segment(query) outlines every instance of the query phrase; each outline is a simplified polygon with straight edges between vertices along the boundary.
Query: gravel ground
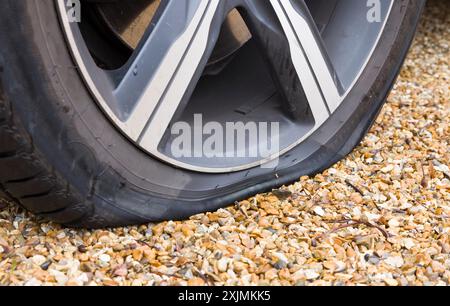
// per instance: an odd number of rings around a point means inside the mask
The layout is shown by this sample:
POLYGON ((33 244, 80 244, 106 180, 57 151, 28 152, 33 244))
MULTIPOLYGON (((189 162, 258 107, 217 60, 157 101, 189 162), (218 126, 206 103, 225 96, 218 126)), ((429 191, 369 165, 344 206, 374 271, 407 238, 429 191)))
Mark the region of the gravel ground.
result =
POLYGON ((342 162, 321 174, 311 178, 303 177, 295 184, 275 193, 260 195, 218 212, 195 216, 186 222, 169 222, 138 227, 93 231, 64 229, 54 224, 39 224, 27 213, 14 206, 0 202, 0 284, 35 285, 47 284, 70 285, 218 285, 226 284, 317 285, 450 285, 450 150, 450 98, 449 77, 450 10, 449 1, 430 1, 416 41, 399 80, 381 116, 361 146, 342 162))

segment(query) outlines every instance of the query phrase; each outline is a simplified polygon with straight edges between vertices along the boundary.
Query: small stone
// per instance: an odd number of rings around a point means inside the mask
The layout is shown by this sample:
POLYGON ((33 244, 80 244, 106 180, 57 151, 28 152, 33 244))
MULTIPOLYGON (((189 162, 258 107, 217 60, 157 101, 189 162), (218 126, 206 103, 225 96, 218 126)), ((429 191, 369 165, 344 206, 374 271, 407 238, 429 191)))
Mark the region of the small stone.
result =
POLYGON ((99 260, 103 263, 109 263, 111 259, 110 255, 106 254, 102 254, 99 256, 99 260))
POLYGON ((95 269, 92 264, 87 262, 82 262, 80 266, 80 270, 86 273, 90 273, 94 272, 95 269))
POLYGON ((41 255, 36 255, 32 257, 32 261, 35 265, 40 266, 46 262, 47 261, 46 257, 45 257, 41 255))
POLYGON ((88 251, 85 245, 79 245, 77 249, 78 249, 78 252, 82 253, 86 253, 88 251))
POLYGON ((377 265, 379 264, 381 260, 378 256, 367 254, 366 254, 364 258, 365 258, 366 262, 367 262, 373 265, 377 265))
POLYGON ((226 258, 224 258, 220 259, 217 263, 217 267, 220 272, 226 272, 228 268, 228 262, 226 258))
POLYGON ((137 279, 135 279, 134 281, 133 279, 131 286, 135 287, 139 287, 143 286, 143 282, 141 280, 137 279))
POLYGON ((66 233, 62 231, 63 232, 58 233, 56 237, 57 239, 61 240, 65 238, 66 237, 66 233))
POLYGON ((385 173, 389 173, 393 171, 394 169, 394 165, 389 165, 381 169, 381 172, 385 173))
POLYGON ((402 243, 405 248, 409 250, 411 250, 415 245, 414 241, 412 241, 414 240, 410 238, 406 238, 404 239, 403 239, 402 243))
POLYGON ((117 243, 113 245, 112 248, 114 252, 120 252, 124 250, 125 250, 125 246, 122 244, 117 243))
POLYGON ((316 206, 313 210, 315 214, 321 217, 325 216, 325 212, 322 207, 318 206, 316 206))
POLYGON ((352 193, 350 196, 350 201, 356 204, 361 204, 363 201, 363 196, 362 198, 361 194, 357 193, 352 193))
POLYGON ((114 269, 113 275, 116 276, 124 277, 127 276, 128 272, 127 266, 126 264, 122 264, 114 269))
POLYGON ((81 280, 75 279, 69 279, 66 283, 65 285, 71 287, 76 287, 83 286, 83 282, 79 281, 81 280))
POLYGON ((233 266, 234 266, 234 271, 239 273, 245 271, 247 268, 247 264, 246 264, 242 262, 235 262, 233 266))
POLYGON ((390 228, 396 228, 400 226, 400 224, 398 220, 396 219, 392 219, 390 220, 389 220, 388 224, 390 228))
POLYGON ((137 261, 141 261, 143 257, 144 253, 142 249, 134 249, 132 253, 133 259, 137 261))
POLYGON ((278 259, 286 263, 286 265, 289 261, 287 257, 283 253, 277 252, 273 252, 273 255, 278 259))
POLYGON ((84 253, 82 255, 81 253, 78 257, 79 260, 83 262, 86 262, 90 260, 90 256, 88 254, 84 253))
POLYGON ((287 262, 283 261, 284 260, 279 260, 274 264, 274 268, 278 270, 281 270, 287 267, 287 262))
POLYGON ((143 254, 145 259, 149 262, 151 262, 155 260, 156 258, 156 252, 155 254, 154 250, 150 249, 146 249, 143 254))
POLYGON ((205 285, 205 281, 201 278, 197 278, 199 277, 188 280, 188 286, 203 286, 205 285))
POLYGON ((42 270, 47 271, 52 263, 52 261, 51 260, 47 260, 47 261, 41 264, 40 266, 42 270))
POLYGON ((31 279, 27 281, 24 285, 28 287, 37 287, 42 285, 42 282, 39 280, 35 278, 31 278, 31 279))
POLYGON ((54 276, 55 279, 58 285, 62 286, 66 285, 67 281, 68 281, 68 277, 62 272, 55 270, 49 270, 50 275, 54 276))
POLYGON ((269 280, 273 280, 277 278, 278 276, 278 271, 275 269, 269 269, 265 274, 265 279, 269 280))
POLYGON ((384 281, 388 286, 398 286, 399 284, 397 280, 390 278, 385 278, 384 281))
POLYGON ((82 273, 75 279, 80 282, 82 283, 80 284, 84 284, 89 282, 89 278, 87 274, 86 273, 82 273))
POLYGON ((433 261, 431 264, 432 268, 434 272, 439 273, 441 274, 446 272, 446 269, 444 265, 437 261, 433 261))
POLYGON ((311 269, 309 269, 304 271, 306 279, 309 280, 314 280, 320 277, 320 274, 315 271, 311 269))
POLYGON ((396 268, 400 268, 404 265, 404 261, 402 257, 400 256, 392 256, 385 259, 385 261, 386 263, 391 266, 396 268))
POLYGON ((192 236, 193 232, 189 226, 187 225, 183 225, 181 229, 183 234, 185 237, 189 237, 192 236))
POLYGON ((104 281, 103 279, 103 285, 106 286, 110 287, 114 287, 118 286, 118 283, 114 280, 109 279, 105 279, 104 281))

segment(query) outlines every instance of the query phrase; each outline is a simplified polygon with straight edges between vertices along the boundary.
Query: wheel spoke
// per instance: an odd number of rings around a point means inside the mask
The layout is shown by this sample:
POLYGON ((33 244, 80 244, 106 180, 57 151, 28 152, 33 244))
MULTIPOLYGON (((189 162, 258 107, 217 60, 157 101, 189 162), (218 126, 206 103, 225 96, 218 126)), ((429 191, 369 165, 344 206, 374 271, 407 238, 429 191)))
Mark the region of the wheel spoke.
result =
POLYGON ((288 41, 282 27, 278 22, 278 18, 271 6, 270 2, 254 0, 252 1, 247 1, 246 12, 246 19, 253 35, 259 43, 262 54, 266 60, 271 71, 272 78, 284 103, 287 107, 290 114, 299 119, 303 118, 307 112, 307 107, 305 93, 295 68, 291 59, 292 58, 288 41))
POLYGON ((309 106, 315 121, 316 125, 321 125, 336 108, 340 98, 338 83, 323 46, 315 24, 306 6, 303 1, 296 1, 296 7, 288 0, 273 0, 269 1, 247 0, 246 4, 247 20, 250 24, 252 32, 259 42, 272 71, 272 76, 290 112, 296 118, 304 118, 309 106), (290 15, 286 14, 288 8, 292 11, 290 15))
POLYGON ((296 68, 307 97, 311 108, 315 108, 320 100, 317 96, 317 88, 330 113, 334 112, 340 104, 342 87, 338 78, 329 60, 316 25, 304 1, 278 0, 270 0, 281 23, 289 42, 291 53, 295 55, 292 59, 296 68), (311 76, 319 87, 313 86, 311 76))
POLYGON ((190 0, 172 1, 166 0, 158 21, 152 23, 134 55, 123 78, 119 83, 115 92, 116 99, 120 105, 127 107, 124 123, 127 133, 133 140, 146 142, 144 147, 154 149, 156 143, 161 139, 173 116, 189 91, 196 85, 198 71, 202 71, 216 40, 221 27, 214 31, 212 30, 214 17, 218 11, 220 0, 190 0))

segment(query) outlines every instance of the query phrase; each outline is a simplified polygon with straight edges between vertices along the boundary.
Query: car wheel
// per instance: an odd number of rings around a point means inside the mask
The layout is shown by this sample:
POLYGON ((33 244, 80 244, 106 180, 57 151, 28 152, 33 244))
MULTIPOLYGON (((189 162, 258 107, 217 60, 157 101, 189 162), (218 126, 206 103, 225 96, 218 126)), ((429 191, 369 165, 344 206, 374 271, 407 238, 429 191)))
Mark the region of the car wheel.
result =
POLYGON ((250 196, 294 181, 303 175, 311 175, 327 168, 351 152, 372 125, 398 75, 414 35, 424 1, 392 0, 367 1, 353 0, 206 0, 72 1, 59 0, 29 1, 3 0, 0 7, 0 189, 11 199, 43 218, 74 227, 94 227, 116 226, 171 219, 181 219, 202 212, 214 210, 250 196))

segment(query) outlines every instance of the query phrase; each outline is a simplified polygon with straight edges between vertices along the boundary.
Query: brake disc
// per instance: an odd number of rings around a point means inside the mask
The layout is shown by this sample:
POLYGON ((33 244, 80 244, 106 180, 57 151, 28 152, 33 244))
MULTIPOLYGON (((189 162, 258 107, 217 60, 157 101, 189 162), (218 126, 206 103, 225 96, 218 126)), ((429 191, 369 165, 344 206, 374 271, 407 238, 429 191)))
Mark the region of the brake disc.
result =
MULTIPOLYGON (((105 23, 109 28, 125 45, 134 50, 138 45, 150 24, 157 14, 162 0, 135 0, 133 1, 119 1, 97 4, 99 12, 105 23)), ((241 16, 237 10, 231 11, 222 28, 222 31, 214 51, 209 61, 209 65, 220 63, 227 59, 243 46, 251 37, 250 32, 241 16)))

